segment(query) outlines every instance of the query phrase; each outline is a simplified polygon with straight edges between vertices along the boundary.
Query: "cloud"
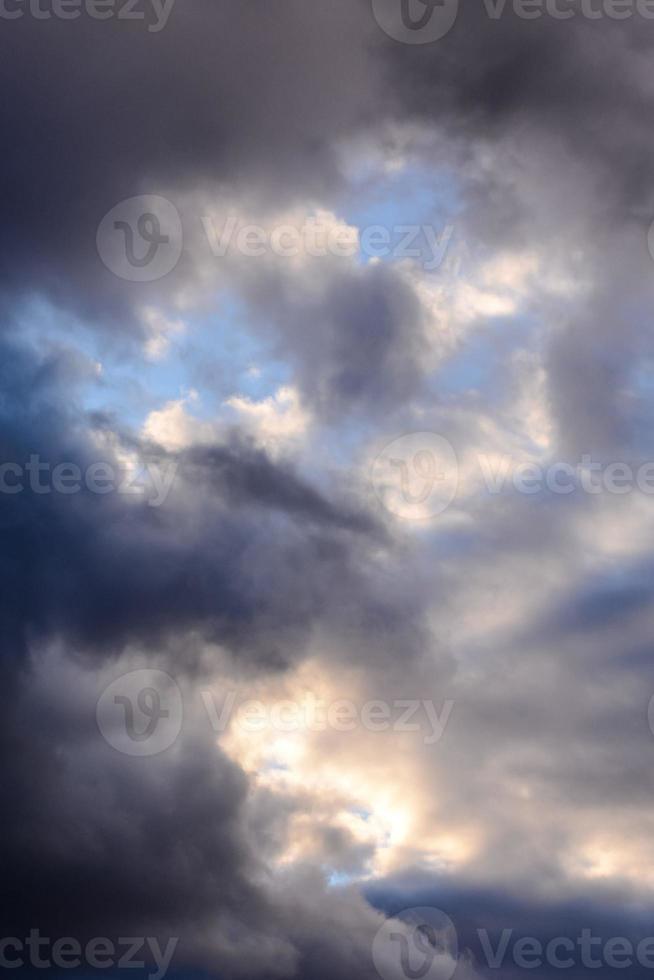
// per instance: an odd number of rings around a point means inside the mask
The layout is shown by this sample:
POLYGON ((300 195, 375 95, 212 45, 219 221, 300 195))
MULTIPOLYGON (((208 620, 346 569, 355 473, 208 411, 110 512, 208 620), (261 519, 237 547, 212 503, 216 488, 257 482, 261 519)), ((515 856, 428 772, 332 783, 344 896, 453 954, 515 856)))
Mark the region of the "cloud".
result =
POLYGON ((651 930, 650 729, 652 598, 649 495, 521 494, 514 485, 489 493, 480 464, 573 462, 588 453, 604 462, 652 456, 652 259, 646 247, 652 200, 648 21, 487 15, 485 4, 462 4, 455 26, 435 45, 402 45, 382 33, 367 3, 234 5, 196 0, 175 6, 164 30, 118 21, 9 20, 0 74, 4 213, 0 231, 0 464, 110 465, 122 490, 0 492, 0 621, 3 627, 1 757, 8 814, 1 843, 6 935, 151 935, 180 938, 174 971, 226 977, 375 978, 372 944, 386 914, 425 904, 442 908, 456 923, 462 955, 455 977, 479 971, 478 928, 573 940, 585 926, 642 940, 651 930), (454 704, 441 738, 430 742, 423 731, 303 729, 290 739, 273 730, 212 729, 200 694, 234 689, 268 707, 312 693, 334 700, 454 704), (124 672, 154 666, 173 675, 183 694, 186 722, 171 750, 151 759, 124 757, 102 739, 93 715, 102 690, 124 672), (410 526, 382 507, 370 483, 371 463, 385 445, 420 431, 442 434, 456 450, 460 490, 445 514, 410 526), (178 264, 158 281, 137 283, 111 273, 95 247, 98 224, 120 200, 162 194, 180 214, 183 241, 178 264), (466 261, 428 270, 411 260, 368 261, 356 248, 367 224, 411 224, 454 225, 466 261), (312 220, 348 243, 347 254, 282 254, 277 246, 256 257, 207 239, 206 220, 233 216, 272 235, 312 220))

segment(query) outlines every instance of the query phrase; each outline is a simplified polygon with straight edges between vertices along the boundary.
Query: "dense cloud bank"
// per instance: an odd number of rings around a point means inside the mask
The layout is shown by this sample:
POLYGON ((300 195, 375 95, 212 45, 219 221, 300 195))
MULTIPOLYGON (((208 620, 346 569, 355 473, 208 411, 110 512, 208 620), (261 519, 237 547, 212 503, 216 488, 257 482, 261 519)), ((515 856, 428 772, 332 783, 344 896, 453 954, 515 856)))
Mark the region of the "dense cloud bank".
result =
MULTIPOLYGON (((376 938, 386 916, 420 905, 442 909, 458 932, 458 975, 521 976, 514 958, 489 968, 479 933, 576 941, 585 929, 637 945, 651 934, 652 617, 651 495, 482 493, 478 457, 554 463, 648 461, 652 452, 652 263, 646 236, 654 214, 649 127, 654 21, 550 17, 489 16, 486 4, 462 4, 453 28, 435 44, 404 45, 383 33, 369 3, 177 1, 160 31, 139 20, 0 18, 0 177, 4 203, 0 234, 0 463, 7 464, 0 495, 1 769, 6 812, 0 842, 2 937, 22 937, 156 937, 161 949, 174 937, 170 977, 377 978, 393 966, 376 938), (358 197, 382 209, 367 223, 453 222, 468 250, 461 272, 348 256, 212 255, 201 218, 232 213, 267 228, 319 214, 329 226, 352 231, 358 197), (297 742, 270 731, 257 740, 210 726, 201 691, 238 689, 269 704, 302 697, 310 686, 357 705, 415 699, 453 706, 437 742, 414 728, 305 729, 297 742), (456 499, 439 523, 406 521, 370 483, 371 461, 395 438, 433 430, 451 439, 460 468, 456 499), (165 195, 179 211, 185 245, 171 274, 154 282, 127 282, 102 263, 95 238, 100 221, 119 201, 144 194, 165 195), (99 731, 95 708, 111 681, 144 668, 166 672, 180 688, 185 721, 173 745, 152 757, 120 753, 99 731), (276 380, 259 397, 242 392, 228 319, 276 380), (199 378, 208 403, 219 380, 232 387, 214 415, 194 413, 199 378), (93 490, 88 473, 97 463, 109 468, 126 492, 93 490), (78 491, 52 490, 53 469, 65 463, 81 476, 78 491), (146 343, 165 366, 147 375, 146 343), (201 348, 208 319, 214 327, 210 357, 201 348), (138 475, 150 480, 149 493, 130 492, 138 475)), ((44 973, 25 960, 16 975, 44 973)), ((558 976, 550 961, 532 973, 558 976)), ((628 976, 650 975, 641 961, 628 976)))

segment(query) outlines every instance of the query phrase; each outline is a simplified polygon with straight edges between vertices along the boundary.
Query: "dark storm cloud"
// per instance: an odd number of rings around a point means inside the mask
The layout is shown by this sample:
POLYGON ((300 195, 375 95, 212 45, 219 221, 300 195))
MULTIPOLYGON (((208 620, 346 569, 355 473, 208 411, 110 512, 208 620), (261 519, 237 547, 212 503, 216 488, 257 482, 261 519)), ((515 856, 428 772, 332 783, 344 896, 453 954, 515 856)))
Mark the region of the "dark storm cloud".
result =
POLYGON ((651 436, 652 406, 637 388, 637 373, 641 364, 652 354, 652 335, 647 325, 647 313, 652 297, 652 274, 654 267, 643 243, 643 235, 635 234, 632 241, 606 242, 603 256, 597 260, 596 273, 600 281, 596 293, 588 304, 590 308, 571 318, 566 330, 553 338, 547 350, 548 385, 559 431, 560 445, 573 458, 589 453, 594 459, 616 462, 648 457, 654 449, 654 442, 651 436))
POLYGON ((23 935, 31 923, 45 934, 85 936, 108 934, 148 934, 148 929, 176 928, 246 902, 253 920, 262 913, 262 901, 249 877, 256 867, 239 824, 241 807, 247 792, 247 778, 210 745, 192 741, 173 763, 165 757, 143 760, 125 759, 100 742, 91 704, 72 704, 75 714, 70 718, 71 703, 57 704, 55 691, 33 693, 39 681, 33 678, 17 691, 5 710, 3 768, 7 796, 12 802, 12 817, 4 826, 1 860, 12 889, 3 892, 2 915, 4 935, 23 935))
MULTIPOLYGON (((629 891, 616 884, 608 886, 600 881, 589 886, 583 896, 562 896, 556 900, 537 900, 530 893, 498 888, 485 888, 473 883, 457 881, 445 875, 426 876, 423 872, 409 870, 367 887, 366 895, 375 907, 392 916, 412 907, 432 907, 445 912, 455 925, 462 963, 472 962, 478 976, 513 978, 529 975, 544 978, 561 976, 562 969, 555 961, 574 954, 574 976, 587 977, 615 971, 601 959, 605 943, 622 936, 632 942, 634 955, 639 943, 654 935, 650 907, 632 904, 629 891), (541 954, 541 965, 535 965, 533 956, 529 968, 514 959, 514 945, 526 937, 531 937, 542 943, 543 950, 551 940, 561 938, 573 944, 573 954, 564 947, 557 948, 553 963, 541 954), (585 953, 595 966, 583 964, 579 942, 585 929, 596 939, 585 953), (487 954, 499 956, 497 965, 488 962, 487 954)), ((640 979, 651 975, 651 966, 639 964, 632 954, 633 963, 629 968, 629 974, 640 979)))
MULTIPOLYGON (((5 800, 12 804, 3 821, 0 855, 6 884, 0 902, 1 935, 24 939, 33 928, 49 939, 72 937, 83 947, 96 936, 118 943, 123 936, 156 937, 163 951, 172 938, 178 939, 169 974, 187 976, 191 969, 206 971, 208 976, 269 976, 273 965, 297 976, 296 963, 311 964, 323 959, 340 977, 355 963, 372 970, 366 958, 378 919, 355 893, 343 900, 327 894, 322 874, 312 870, 273 889, 258 854, 258 834, 250 832, 247 808, 249 780, 215 745, 215 737, 202 719, 190 717, 173 751, 138 759, 122 755, 102 741, 94 717, 95 700, 103 684, 97 674, 61 654, 37 657, 3 696, 1 754, 5 800), (338 936, 358 922, 361 937, 343 949, 338 936), (297 889, 310 889, 310 896, 300 903, 297 889)), ((269 797, 262 803, 263 834, 275 822, 284 805, 269 797)), ((43 970, 32 970, 28 961, 16 976, 44 976, 43 970)), ((103 970, 96 975, 119 975, 122 971, 103 970)))
MULTIPOLYGON (((417 654, 421 650, 420 603, 406 593, 391 594, 365 555, 364 539, 377 549, 385 540, 370 518, 330 503, 293 473, 246 445, 236 443, 182 453, 179 482, 160 509, 119 495, 17 493, 2 496, 1 616, 4 638, 0 724, 4 794, 11 805, 4 818, 0 854, 5 882, 1 911, 3 936, 26 936, 33 927, 50 936, 72 936, 82 943, 94 936, 145 935, 180 938, 175 964, 246 976, 265 975, 270 961, 303 962, 312 977, 330 964, 334 976, 365 960, 377 918, 360 899, 352 898, 352 914, 365 922, 366 938, 344 954, 337 937, 349 923, 346 915, 326 933, 322 911, 332 903, 320 874, 312 882, 317 908, 291 914, 292 892, 280 903, 262 883, 266 877, 255 846, 258 835, 265 836, 286 804, 269 799, 260 815, 261 829, 248 833, 244 809, 250 786, 246 775, 217 748, 211 728, 191 719, 173 753, 143 760, 122 756, 102 741, 93 717, 105 666, 143 662, 136 650, 180 676, 207 668, 206 659, 193 660, 198 636, 226 648, 236 671, 277 672, 302 655, 309 632, 320 626, 350 639, 360 630, 378 658, 417 654)), ((2 462, 23 462, 34 452, 47 461, 87 463, 102 457, 89 439, 89 418, 74 407, 74 386, 87 365, 63 354, 51 359, 3 343, 2 462), (17 396, 29 390, 29 403, 17 396)), ((333 840, 328 847, 342 849, 346 842, 333 840)))
MULTIPOLYGON (((525 131, 538 162, 519 144, 507 166, 485 175, 467 167, 459 172, 466 190, 467 222, 487 243, 521 245, 555 230, 535 225, 529 206, 509 178, 517 167, 540 187, 541 168, 552 170, 551 189, 565 196, 567 223, 575 218, 566 189, 568 160, 582 167, 599 196, 583 230, 611 230, 627 221, 637 222, 643 271, 649 262, 643 244, 652 182, 642 159, 649 153, 648 136, 640 124, 650 101, 641 21, 520 20, 508 8, 500 20, 490 20, 482 4, 462 4, 454 29, 436 45, 406 46, 385 38, 366 3, 308 7, 301 4, 198 4, 175 6, 164 30, 151 34, 142 23, 113 20, 37 21, 30 17, 2 22, 2 185, 5 201, 0 241, 6 298, 38 288, 63 304, 77 308, 96 325, 110 320, 113 330, 140 329, 134 311, 184 283, 193 270, 187 251, 165 284, 120 282, 99 261, 94 241, 99 219, 120 200, 143 193, 164 193, 174 200, 192 187, 247 194, 267 207, 332 193, 342 182, 337 143, 365 127, 372 133, 386 122, 410 119, 440 129, 439 159, 468 164, 480 139, 500 144, 525 131), (36 50, 27 78, 20 68, 36 50)), ((304 393, 323 409, 379 408, 417 392, 421 378, 420 311, 409 287, 386 270, 328 276, 320 297, 307 302, 271 282, 243 282, 258 311, 278 322, 281 347, 299 367, 304 393)), ((593 326, 562 338, 552 354, 552 385, 561 384, 554 411, 582 422, 589 412, 600 443, 615 424, 605 386, 621 374, 620 361, 593 356, 585 365, 591 402, 579 413, 580 389, 565 379, 593 326)), ((185 234, 193 233, 199 217, 181 208, 185 234)), ((605 275, 606 251, 595 263, 598 275, 605 275)), ((593 434, 584 427, 579 439, 589 442, 593 434)))
MULTIPOLYGON (((451 139, 459 137, 472 141, 519 133, 523 128, 565 140, 571 161, 581 159, 590 172, 601 171, 609 197, 597 202, 597 212, 610 220, 624 218, 626 201, 643 205, 652 180, 640 156, 651 138, 641 125, 641 115, 652 98, 646 83, 646 59, 652 22, 635 15, 627 20, 603 18, 592 20, 582 16, 578 4, 565 4, 578 10, 576 18, 560 20, 545 14, 536 19, 519 18, 507 1, 501 17, 494 19, 488 15, 489 4, 460 4, 455 26, 438 44, 411 46, 388 44, 386 65, 403 105, 416 118, 428 118, 449 128, 451 139), (611 126, 601 124, 610 118, 611 126)), ((565 183, 565 173, 552 175, 555 183, 565 183)))
MULTIPOLYGON (((0 234, 0 271, 8 321, 17 295, 41 291, 100 326, 134 329, 134 311, 165 289, 118 281, 99 261, 94 242, 99 219, 118 201, 136 194, 245 189, 266 208, 322 197, 341 183, 336 144, 360 128, 408 118, 443 134, 442 157, 459 160, 469 226, 490 246, 541 244, 570 251, 588 239, 589 304, 551 318, 563 327, 545 349, 549 396, 561 443, 571 452, 610 450, 646 419, 625 394, 638 356, 651 350, 633 313, 652 297, 645 234, 651 200, 647 24, 488 20, 480 5, 464 3, 454 31, 435 46, 405 48, 381 36, 367 4, 245 3, 179 0, 164 31, 152 35, 139 23, 0 21, 0 177, 4 203, 0 234), (513 145, 512 158, 484 173, 474 154, 481 143, 513 145)), ((374 976, 368 951, 378 919, 359 898, 326 892, 321 876, 308 869, 271 896, 245 823, 249 781, 208 737, 185 737, 171 758, 125 760, 99 741, 84 677, 135 648, 189 673, 204 669, 196 638, 227 648, 237 671, 279 672, 300 658, 316 630, 360 661, 407 672, 426 647, 425 593, 437 593, 439 575, 396 555, 372 519, 354 505, 334 501, 290 470, 236 439, 231 444, 182 452, 175 489, 161 509, 117 496, 20 494, 1 498, 0 613, 4 638, 1 717, 3 789, 12 806, 1 838, 4 934, 23 934, 33 927, 79 937, 117 932, 180 935, 182 962, 230 975, 267 976, 271 961, 307 980, 374 976), (65 646, 57 689, 38 654, 59 642, 65 646)), ((642 801, 647 752, 627 771, 633 732, 609 754, 606 741, 644 705, 602 714, 596 754, 578 748, 597 716, 574 703, 588 667, 570 656, 567 690, 558 695, 558 732, 515 666, 523 649, 490 635, 478 642, 504 670, 502 688, 463 689, 465 729, 451 758, 450 781, 437 787, 454 818, 487 809, 489 851, 484 870, 507 877, 542 873, 563 851, 562 819, 536 839, 511 818, 519 806, 497 779, 497 750, 548 748, 553 761, 528 760, 535 784, 547 801, 642 801)), ((423 312, 407 283, 389 267, 344 270, 330 263, 303 295, 291 273, 242 276, 236 282, 264 324, 259 328, 293 364, 303 396, 328 420, 361 409, 384 424, 396 406, 421 394, 425 350, 423 312)), ((87 417, 73 407, 72 386, 89 367, 68 352, 45 358, 4 345, 0 353, 0 456, 21 463, 34 451, 53 462, 97 460, 87 417)), ((464 939, 475 924, 545 935, 597 924, 631 936, 640 920, 610 910, 628 895, 619 891, 582 910, 498 894, 418 886, 411 880, 401 891, 401 904, 435 904, 454 915, 464 939)), ((525 504, 486 519, 460 575, 564 544, 565 522, 525 504)), ((648 591, 581 591, 552 611, 548 634, 599 628, 648 606, 648 591)), ((531 637, 529 668, 554 691, 546 666, 565 657, 533 652, 540 635, 531 637)), ((398 911, 400 900, 392 882, 369 894, 386 911, 398 911)), ((260 826, 275 826, 284 803, 270 801, 260 826)), ((164 295, 189 276, 189 256, 185 254, 164 295)), ((439 614, 464 587, 454 574, 439 614)), ((326 847, 341 855, 349 842, 330 838, 326 847)), ((559 864, 548 880, 566 890, 559 864)))
MULTIPOLYGON (((294 659, 314 622, 324 617, 346 624, 351 615, 365 620, 374 633, 376 619, 385 635, 391 622, 401 633, 419 608, 419 600, 396 596, 379 605, 377 573, 364 552, 387 544, 385 534, 360 507, 330 501, 282 464, 276 464, 246 443, 236 441, 229 445, 190 449, 175 458, 152 445, 139 447, 146 458, 156 455, 163 465, 174 462, 178 467, 169 498, 160 508, 121 492, 98 495, 84 489, 73 495, 33 492, 27 480, 21 493, 2 493, 2 613, 10 646, 22 644, 30 635, 61 635, 83 648, 116 649, 137 638, 149 644, 163 643, 167 634, 194 629, 246 656, 280 666, 294 659)), ((3 344, 2 371, 6 401, 2 411, 2 462, 24 466, 34 453, 52 467, 61 462, 78 463, 83 471, 99 459, 121 467, 111 451, 104 452, 92 443, 88 418, 70 400, 76 368, 64 359, 37 358, 3 344), (27 405, 18 395, 30 391, 27 405), (63 382, 70 397, 63 399, 63 382)), ((417 638, 408 647, 419 649, 417 638)))
MULTIPOLYGON (((29 17, 0 23, 3 42, 0 136, 5 149, 0 172, 4 201, 0 246, 0 288, 6 298, 6 319, 11 321, 16 294, 44 293, 61 306, 74 309, 94 328, 109 324, 113 332, 143 331, 136 311, 169 295, 194 276, 193 260, 186 248, 176 269, 163 282, 137 283, 119 280, 100 262, 95 242, 99 220, 119 201, 139 194, 164 194, 179 206, 185 240, 191 240, 200 230, 200 215, 181 203, 188 190, 246 195, 266 208, 294 203, 301 196, 319 200, 344 182, 338 155, 338 141, 385 119, 389 99, 382 94, 377 27, 365 3, 309 8, 303 3, 244 4, 200 3, 176 5, 164 30, 152 34, 141 23, 113 20, 37 21, 29 17), (23 78, 20 67, 36 49, 31 72, 23 78)), ((303 392, 329 412, 380 408, 415 394, 420 383, 421 312, 410 288, 389 270, 331 271, 315 297, 291 301, 287 282, 244 282, 256 311, 277 324, 281 352, 299 366, 303 392)))
POLYGON ((582 289, 583 301, 556 302, 552 297, 538 311, 548 324, 559 326, 543 342, 551 406, 560 446, 563 452, 607 454, 648 441, 652 415, 629 391, 640 356, 651 357, 652 334, 646 322, 653 295, 653 264, 647 248, 647 230, 654 214, 654 186, 647 162, 652 153, 651 133, 641 123, 651 111, 650 56, 654 23, 636 14, 625 20, 583 17, 580 4, 566 4, 577 16, 559 20, 545 14, 536 19, 519 18, 508 2, 500 19, 490 18, 485 3, 461 4, 453 30, 435 44, 410 46, 389 42, 384 65, 395 92, 412 120, 437 127, 439 157, 456 162, 461 177, 465 224, 472 237, 493 249, 540 250, 543 273, 553 266, 564 271, 582 289))
POLYGON ((327 423, 351 414, 374 416, 419 398, 423 389, 427 359, 426 313, 413 289, 397 271, 388 265, 353 266, 347 261, 322 258, 295 270, 284 259, 265 269, 248 259, 235 263, 231 285, 238 282, 262 333, 271 338, 274 350, 295 367, 295 378, 304 398, 327 423))
POLYGON ((382 535, 382 528, 366 513, 337 507, 309 485, 303 482, 290 470, 273 464, 264 452, 247 444, 237 442, 233 447, 203 447, 186 450, 180 454, 181 476, 190 487, 196 484, 216 488, 235 511, 252 504, 302 520, 319 527, 382 535))
POLYGON ((4 290, 42 290, 98 319, 109 317, 120 326, 132 300, 139 303, 147 292, 141 286, 118 283, 99 261, 94 244, 98 222, 108 210, 124 198, 203 184, 230 189, 247 182, 253 191, 290 199, 301 190, 318 194, 338 179, 333 142, 367 118, 375 81, 361 40, 369 25, 368 11, 356 3, 310 9, 298 2, 236 4, 200 0, 191 4, 177 3, 164 30, 150 34, 143 23, 115 20, 36 20, 32 17, 0 21, 1 64, 0 138, 4 147, 0 175, 4 204, 0 248, 4 290))
POLYGON ((601 631, 612 625, 623 629, 627 620, 652 605, 654 597, 652 586, 652 571, 650 562, 642 563, 640 569, 623 569, 617 580, 615 576, 601 577, 597 580, 584 583, 581 589, 555 610, 547 623, 547 630, 554 630, 587 632, 589 629, 601 631))
MULTIPOLYGON (((325 930, 324 913, 334 904, 320 875, 311 880, 316 908, 298 910, 291 889, 282 906, 261 883, 263 871, 246 828, 247 777, 217 749, 206 721, 201 734, 184 735, 173 756, 142 760, 122 757, 101 741, 94 717, 99 671, 131 649, 147 649, 148 658, 180 673, 205 669, 207 658, 194 659, 198 636, 227 648, 237 673, 278 671, 302 655, 310 632, 320 627, 349 648, 354 642, 378 659, 417 655, 422 649, 421 603, 410 591, 388 590, 387 570, 379 573, 365 551, 386 546, 386 538, 369 516, 328 500, 286 467, 272 463, 262 452, 236 440, 226 445, 192 449, 180 454, 177 482, 161 508, 118 495, 35 493, 27 486, 18 494, 2 494, 1 605, 4 636, 1 727, 3 786, 11 806, 4 818, 0 858, 8 887, 2 891, 3 936, 26 936, 33 927, 50 936, 73 936, 81 943, 94 936, 145 935, 180 938, 175 963, 238 976, 266 975, 270 961, 300 964, 298 976, 370 971, 369 944, 378 920, 360 899, 351 898, 351 915, 361 920, 362 937, 342 950, 341 933, 351 926, 350 913, 341 901, 332 930, 325 930)), ((23 465, 32 453, 49 463, 116 461, 111 449, 100 451, 89 433, 107 430, 108 419, 88 416, 75 407, 75 384, 90 371, 86 360, 61 350, 49 356, 2 343, 2 461, 23 465)), ((276 821, 276 801, 261 818, 265 831, 276 821)), ((123 449, 165 453, 126 438, 123 449)), ((343 850, 347 842, 327 840, 327 850, 343 850)))

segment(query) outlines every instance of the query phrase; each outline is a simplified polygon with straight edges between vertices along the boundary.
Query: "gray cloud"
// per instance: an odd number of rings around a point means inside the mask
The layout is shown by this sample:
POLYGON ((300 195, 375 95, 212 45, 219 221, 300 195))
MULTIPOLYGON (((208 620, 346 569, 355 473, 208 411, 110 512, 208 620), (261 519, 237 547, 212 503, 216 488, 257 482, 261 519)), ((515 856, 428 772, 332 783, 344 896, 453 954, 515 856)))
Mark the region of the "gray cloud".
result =
MULTIPOLYGON (((413 534, 370 507, 358 478, 270 457, 236 429, 222 443, 165 453, 108 416, 79 409, 75 386, 93 372, 86 358, 64 346, 50 354, 3 342, 0 354, 0 456, 91 463, 99 454, 96 436, 117 430, 112 462, 123 452, 156 453, 180 465, 165 507, 118 496, 21 494, 1 497, 0 616, 6 645, 2 662, 2 784, 11 807, 1 842, 5 935, 34 928, 78 936, 147 932, 181 937, 177 968, 223 976, 374 977, 369 947, 382 918, 357 890, 326 885, 328 870, 360 874, 376 848, 330 822, 306 832, 318 857, 272 873, 298 813, 322 814, 310 791, 267 792, 194 715, 172 754, 146 760, 122 758, 100 739, 93 716, 99 689, 114 669, 148 663, 172 670, 191 691, 220 669, 237 681, 265 683, 316 656, 329 677, 359 667, 363 696, 453 698, 457 707, 438 746, 392 740, 373 753, 354 736, 346 749, 357 783, 383 758, 383 782, 411 799, 411 831, 391 872, 365 892, 372 905, 392 914, 405 905, 434 904, 453 914, 464 940, 477 925, 561 936, 598 923, 610 935, 647 935, 651 734, 647 728, 652 596, 648 512, 638 499, 459 498, 442 525, 413 534), (452 861, 456 875, 433 870, 452 861)), ((141 306, 172 304, 180 289, 196 289, 205 308, 226 287, 246 305, 248 330, 284 361, 328 448, 355 449, 355 472, 371 443, 427 427, 451 436, 459 453, 496 449, 508 429, 519 433, 509 448, 533 446, 519 392, 543 368, 537 407, 552 423, 548 457, 642 457, 651 451, 651 395, 639 370, 651 361, 652 264, 645 243, 651 208, 649 22, 489 20, 480 5, 463 5, 455 29, 435 45, 403 47, 381 34, 367 4, 221 4, 176 5, 166 29, 154 35, 138 23, 3 21, 0 269, 5 330, 15 332, 21 299, 37 293, 83 320, 109 347, 131 352, 141 306), (433 317, 415 280, 397 265, 251 263, 229 258, 203 280, 190 247, 167 280, 149 285, 121 282, 101 264, 94 245, 98 222, 121 198, 159 192, 179 203, 188 243, 198 244, 190 200, 245 200, 255 213, 341 203, 348 181, 344 147, 375 148, 404 125, 410 165, 455 172, 461 230, 482 257, 536 255, 536 269, 518 313, 487 314, 482 304, 448 351, 452 358, 490 334, 495 364, 459 396, 447 387, 449 359, 435 357, 433 317), (526 370, 510 358, 514 348, 535 355, 526 370)), ((460 328, 460 309, 447 294, 437 304, 460 328)), ((345 757, 330 736, 320 757, 345 757)))

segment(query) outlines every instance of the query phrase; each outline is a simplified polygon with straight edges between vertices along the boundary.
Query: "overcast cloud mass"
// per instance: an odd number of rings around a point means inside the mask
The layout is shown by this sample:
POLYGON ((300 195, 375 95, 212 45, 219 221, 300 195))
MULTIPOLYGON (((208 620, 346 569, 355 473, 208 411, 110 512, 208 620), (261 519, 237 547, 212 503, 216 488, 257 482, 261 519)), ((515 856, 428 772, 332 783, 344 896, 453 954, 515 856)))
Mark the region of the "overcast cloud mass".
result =
POLYGON ((2 787, 0 972, 9 976, 171 980, 517 980, 654 975, 654 336, 650 322, 654 299, 654 3, 635 0, 0 0, 0 620, 2 627, 0 746, 2 787))

